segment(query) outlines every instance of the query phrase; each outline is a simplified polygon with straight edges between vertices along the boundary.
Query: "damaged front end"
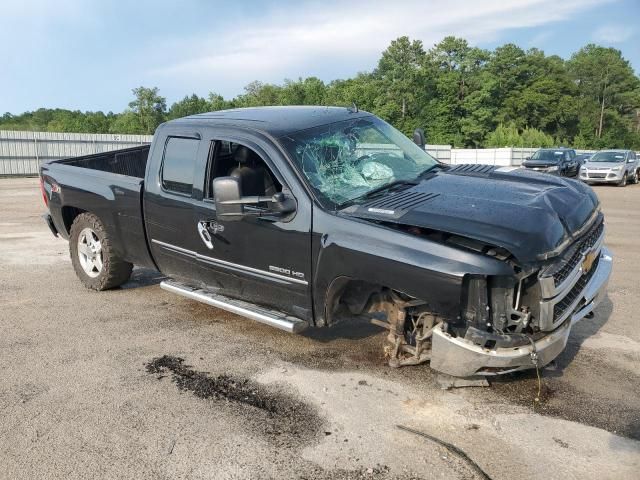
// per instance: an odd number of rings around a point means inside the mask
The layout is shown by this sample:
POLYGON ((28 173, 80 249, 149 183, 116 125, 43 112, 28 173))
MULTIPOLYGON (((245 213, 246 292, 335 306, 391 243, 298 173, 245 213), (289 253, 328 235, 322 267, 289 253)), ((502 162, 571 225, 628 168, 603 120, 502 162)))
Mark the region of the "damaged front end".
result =
POLYGON ((385 311, 386 321, 372 320, 389 330, 386 349, 391 366, 411 365, 428 361, 433 369, 453 376, 494 375, 543 366, 551 362, 564 350, 572 325, 590 314, 604 297, 612 266, 611 252, 603 245, 604 231, 603 220, 601 214, 587 230, 563 252, 552 259, 525 266, 520 265, 502 252, 483 249, 491 256, 501 256, 513 266, 514 276, 494 276, 466 275, 463 282, 460 313, 456 318, 443 318, 430 311, 426 303, 391 292, 381 294, 370 306, 369 311, 385 311))

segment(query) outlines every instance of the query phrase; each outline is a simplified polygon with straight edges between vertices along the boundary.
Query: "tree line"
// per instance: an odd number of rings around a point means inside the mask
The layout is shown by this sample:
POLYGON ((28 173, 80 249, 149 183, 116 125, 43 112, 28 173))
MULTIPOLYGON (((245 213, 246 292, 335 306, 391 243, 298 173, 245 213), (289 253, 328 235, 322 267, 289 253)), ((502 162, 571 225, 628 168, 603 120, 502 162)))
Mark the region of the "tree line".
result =
POLYGON ((567 61, 556 55, 547 56, 537 48, 525 50, 513 44, 505 44, 491 51, 470 46, 466 40, 450 36, 426 51, 421 41, 402 37, 391 42, 373 71, 360 73, 352 78, 335 80, 327 83, 315 77, 286 80, 279 85, 255 81, 246 86, 243 93, 229 100, 212 91, 206 98, 192 93, 169 106, 156 88, 139 87, 132 90, 134 98, 122 113, 85 112, 60 109, 42 109, 17 115, 7 113, 0 117, 0 129, 101 133, 126 133, 149 134, 163 121, 198 113, 230 108, 272 105, 356 105, 381 117, 409 135, 416 128, 424 128, 429 143, 468 147, 536 146, 569 145, 579 148, 640 148, 640 79, 619 50, 590 44, 577 51, 567 61))

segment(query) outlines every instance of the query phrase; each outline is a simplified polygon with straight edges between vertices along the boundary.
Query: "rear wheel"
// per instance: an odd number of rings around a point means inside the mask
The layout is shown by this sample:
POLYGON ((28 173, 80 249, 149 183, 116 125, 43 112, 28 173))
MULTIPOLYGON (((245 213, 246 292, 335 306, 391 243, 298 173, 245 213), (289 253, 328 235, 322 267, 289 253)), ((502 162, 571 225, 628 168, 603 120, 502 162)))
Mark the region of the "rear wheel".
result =
POLYGON ((76 217, 71 227, 69 243, 71 260, 76 274, 85 287, 91 289, 99 291, 114 288, 123 284, 129 279, 133 265, 117 256, 113 250, 111 242, 101 221, 95 214, 83 213, 76 217))
POLYGON ((637 170, 633 173, 633 174, 631 178, 631 183, 633 184, 637 184, 639 180, 639 174, 637 170))

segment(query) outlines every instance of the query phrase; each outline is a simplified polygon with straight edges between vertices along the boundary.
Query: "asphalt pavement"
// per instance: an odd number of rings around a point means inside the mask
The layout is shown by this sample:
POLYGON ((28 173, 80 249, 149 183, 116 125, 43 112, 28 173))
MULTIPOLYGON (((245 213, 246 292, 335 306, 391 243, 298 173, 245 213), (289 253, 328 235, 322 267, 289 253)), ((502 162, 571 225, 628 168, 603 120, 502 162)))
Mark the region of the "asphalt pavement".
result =
POLYGON ((382 350, 383 331, 364 325, 291 335, 160 290, 158 273, 138 268, 124 288, 98 293, 84 289, 73 273, 66 241, 53 237, 39 215, 45 210, 36 179, 0 179, 0 411, 0 479, 136 478, 141 479, 212 478, 401 479, 421 478, 562 479, 637 479, 640 468, 640 305, 640 185, 593 187, 601 199, 607 226, 606 242, 615 255, 608 296, 594 316, 575 325, 567 348, 552 368, 542 371, 542 401, 534 403, 539 383, 534 372, 510 375, 490 382, 489 387, 441 390, 436 374, 426 366, 391 369, 385 365, 382 350))

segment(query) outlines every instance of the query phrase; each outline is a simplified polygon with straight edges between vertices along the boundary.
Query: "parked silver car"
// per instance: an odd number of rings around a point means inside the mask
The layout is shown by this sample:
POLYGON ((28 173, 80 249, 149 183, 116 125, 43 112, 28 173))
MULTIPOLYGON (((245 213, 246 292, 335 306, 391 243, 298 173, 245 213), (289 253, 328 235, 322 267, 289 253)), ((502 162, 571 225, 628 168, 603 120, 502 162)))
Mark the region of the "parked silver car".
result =
POLYGON ((600 183, 612 183, 620 186, 624 186, 628 183, 638 183, 638 177, 639 163, 635 152, 628 150, 604 150, 596 153, 585 163, 581 166, 580 171, 579 178, 583 181, 589 184, 600 183))

